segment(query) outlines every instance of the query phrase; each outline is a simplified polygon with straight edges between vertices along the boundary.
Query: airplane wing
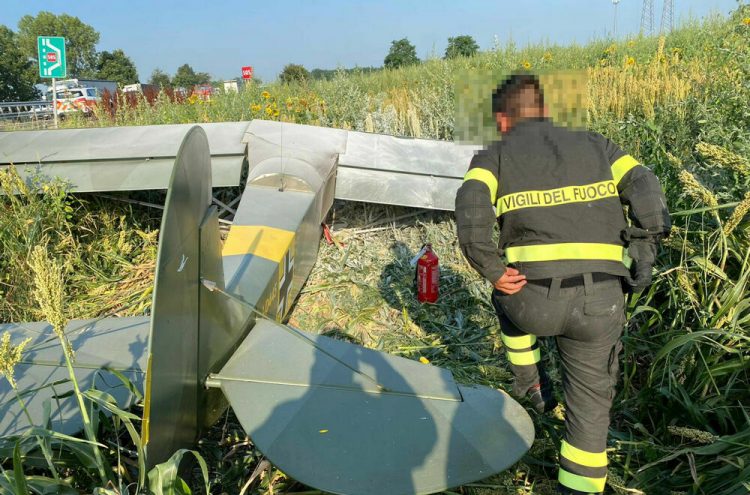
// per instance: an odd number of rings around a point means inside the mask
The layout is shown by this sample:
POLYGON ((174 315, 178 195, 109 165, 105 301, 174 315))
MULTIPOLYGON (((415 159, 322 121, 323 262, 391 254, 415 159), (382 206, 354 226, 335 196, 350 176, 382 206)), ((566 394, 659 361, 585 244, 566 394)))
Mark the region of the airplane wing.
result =
MULTIPOLYGON (((335 190, 329 195, 339 199, 453 211, 455 194, 476 148, 445 141, 408 138, 256 119, 250 122, 201 123, 207 135, 211 154, 212 182, 214 187, 238 186, 246 162, 254 176, 284 174, 285 164, 301 160, 310 163, 335 163, 335 190)), ((125 127, 24 131, 0 133, 0 170, 13 163, 24 178, 36 174, 67 179, 75 192, 167 189, 173 164, 183 137, 192 124, 177 124, 125 127)), ((303 177, 308 182, 315 177, 303 177)))
MULTIPOLYGON (((120 405, 126 408, 135 403, 135 398, 115 375, 99 368, 108 368, 120 372, 142 390, 146 366, 146 348, 148 340, 149 317, 123 317, 97 320, 72 320, 65 331, 75 351, 76 360, 74 366, 81 390, 85 390, 93 386, 114 396, 120 405)), ((35 424, 39 425, 43 420, 45 400, 52 400, 51 417, 53 429, 69 435, 81 430, 82 424, 75 399, 68 394, 72 389, 61 346, 51 326, 46 322, 0 324, 0 333, 9 332, 14 346, 28 337, 32 339, 23 356, 23 361, 16 366, 14 376, 23 399, 35 424)), ((22 433, 30 425, 8 381, 3 379, 0 383, 0 436, 22 433)))
POLYGON ((429 493, 490 476, 511 466, 530 448, 534 438, 534 427, 528 415, 520 405, 504 393, 485 387, 456 385, 450 371, 325 337, 289 329, 269 320, 260 320, 219 373, 208 377, 208 386, 221 388, 244 428, 258 448, 274 463, 295 479, 314 487, 335 493, 380 494, 429 493))
POLYGON ((253 120, 247 128, 244 141, 248 143, 250 171, 266 168, 262 173, 271 175, 271 170, 277 173, 301 158, 310 163, 321 163, 334 158, 336 162, 335 199, 453 211, 456 192, 462 181, 471 159, 478 147, 458 144, 447 141, 408 138, 296 124, 259 120, 253 120), (275 156, 275 162, 268 159, 275 156))
MULTIPOLYGON (((0 171, 12 163, 24 179, 38 172, 45 177, 61 177, 70 182, 73 192, 117 191, 167 189, 173 165, 180 145, 185 134, 192 124, 163 125, 6 132, 0 133, 0 171)), ((239 185, 242 167, 246 154, 246 147, 241 141, 249 122, 228 122, 203 124, 209 139, 212 155, 213 184, 222 187, 239 185)))

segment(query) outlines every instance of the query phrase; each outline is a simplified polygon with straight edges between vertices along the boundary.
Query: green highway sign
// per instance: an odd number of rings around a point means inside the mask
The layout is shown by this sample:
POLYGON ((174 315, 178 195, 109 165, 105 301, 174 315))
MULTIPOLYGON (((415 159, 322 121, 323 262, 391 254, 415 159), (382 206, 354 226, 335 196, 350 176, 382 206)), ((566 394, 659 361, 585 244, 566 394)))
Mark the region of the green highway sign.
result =
POLYGON ((63 78, 67 76, 66 67, 65 44, 65 38, 61 37, 54 37, 40 36, 38 39, 38 54, 40 77, 45 78, 63 78))

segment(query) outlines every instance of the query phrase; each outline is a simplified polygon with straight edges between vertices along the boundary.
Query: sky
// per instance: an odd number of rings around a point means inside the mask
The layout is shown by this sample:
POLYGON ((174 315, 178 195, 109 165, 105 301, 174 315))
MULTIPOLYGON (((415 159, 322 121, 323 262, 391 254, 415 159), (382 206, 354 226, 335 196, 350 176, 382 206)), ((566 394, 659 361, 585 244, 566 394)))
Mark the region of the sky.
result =
MULTIPOLYGON (((0 0, 0 23, 16 31, 19 18, 45 10, 58 14, 67 13, 94 27, 101 35, 97 50, 123 49, 136 65, 141 81, 146 82, 156 67, 173 74, 178 66, 188 62, 196 71, 209 72, 215 80, 239 77, 242 65, 252 65, 256 75, 265 81, 273 80, 287 63, 303 64, 307 69, 364 66, 381 66, 392 41, 406 37, 415 45, 420 58, 443 55, 449 36, 472 35, 482 50, 492 49, 498 39, 502 44, 511 39, 518 45, 541 42, 558 44, 583 43, 612 35, 615 9, 611 0, 306 0, 201 0, 98 0, 0 0)), ((712 13, 727 14, 738 6, 737 0, 675 0, 675 24, 704 17, 712 13)), ((617 38, 639 33, 642 1, 638 0, 621 0, 617 7, 617 38)), ((657 30, 660 22, 663 0, 655 0, 654 14, 657 30)))

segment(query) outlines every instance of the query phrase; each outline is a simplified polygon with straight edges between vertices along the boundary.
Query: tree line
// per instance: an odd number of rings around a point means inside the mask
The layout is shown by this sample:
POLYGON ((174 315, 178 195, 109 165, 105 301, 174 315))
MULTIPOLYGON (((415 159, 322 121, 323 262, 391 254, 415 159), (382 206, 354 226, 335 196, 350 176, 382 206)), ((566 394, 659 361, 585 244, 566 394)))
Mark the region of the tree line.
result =
MULTIPOLYGON (((136 67, 131 58, 121 48, 110 51, 97 51, 96 46, 100 38, 100 33, 77 17, 66 14, 57 15, 50 12, 42 11, 35 16, 27 15, 20 19, 16 31, 4 25, 0 25, 0 101, 29 101, 40 97, 36 84, 50 82, 39 77, 37 54, 37 37, 47 35, 63 36, 66 40, 66 51, 68 78, 102 79, 115 81, 121 86, 140 82, 136 67)), ((207 72, 197 72, 186 63, 178 68, 173 78, 158 68, 152 73, 150 82, 167 87, 181 87, 190 88, 197 84, 209 83, 211 78, 207 72)))
MULTIPOLYGON (((295 81, 300 82, 305 80, 330 79, 338 72, 370 72, 382 70, 382 68, 370 67, 347 69, 337 69, 333 70, 315 69, 308 71, 300 64, 287 64, 279 75, 279 79, 283 83, 295 81)), ((384 59, 383 68, 391 69, 412 65, 420 63, 415 46, 406 37, 399 40, 393 40, 388 53, 384 59)), ((478 53, 479 46, 471 35, 462 35, 448 38, 448 45, 444 53, 444 59, 451 59, 459 57, 469 57, 478 53)))
POLYGON ((58 15, 43 11, 35 16, 27 15, 21 18, 18 23, 18 28, 15 32, 7 26, 0 25, 0 101, 29 100, 39 97, 38 91, 35 85, 43 82, 38 73, 37 46, 37 36, 52 35, 66 37, 66 49, 67 65, 69 77, 76 77, 114 80, 121 84, 128 84, 138 82, 138 75, 135 65, 122 49, 98 52, 95 47, 101 36, 93 27, 82 22, 79 18, 64 14, 58 15))
MULTIPOLYGON (((38 77, 37 36, 52 35, 65 37, 68 77, 114 80, 121 85, 139 83, 139 77, 133 60, 121 49, 97 52, 96 46, 100 38, 100 33, 77 17, 66 14, 57 15, 43 10, 35 16, 27 15, 19 19, 17 31, 0 24, 0 101, 26 101, 40 97, 36 84, 48 82, 38 77)), ((211 75, 205 72, 197 72, 188 64, 182 64, 172 76, 158 68, 153 71, 148 82, 161 87, 175 87, 190 88, 196 85, 211 83, 211 75)), ((278 76, 282 83, 299 82, 316 79, 330 79, 339 71, 369 72, 383 69, 375 67, 330 70, 316 69, 309 71, 301 64, 287 64, 278 76)), ((416 64, 420 62, 414 45, 406 38, 393 41, 383 63, 383 68, 390 69, 416 64)), ((477 53, 479 48, 472 36, 464 35, 450 38, 443 58, 449 59, 461 56, 471 56, 477 53)))

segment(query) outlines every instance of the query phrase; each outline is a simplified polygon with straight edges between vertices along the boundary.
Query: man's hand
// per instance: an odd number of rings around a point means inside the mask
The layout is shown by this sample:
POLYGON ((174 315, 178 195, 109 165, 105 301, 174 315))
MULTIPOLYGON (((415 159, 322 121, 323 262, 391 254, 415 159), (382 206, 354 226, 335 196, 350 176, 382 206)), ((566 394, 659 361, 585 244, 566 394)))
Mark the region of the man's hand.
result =
POLYGON ((517 293, 527 283, 525 275, 520 274, 518 270, 508 267, 503 275, 494 283, 494 287, 505 294, 510 295, 517 293))
POLYGON ((650 286, 652 282, 652 264, 640 262, 635 262, 632 271, 632 276, 627 279, 627 281, 632 291, 637 293, 641 292, 650 286))

